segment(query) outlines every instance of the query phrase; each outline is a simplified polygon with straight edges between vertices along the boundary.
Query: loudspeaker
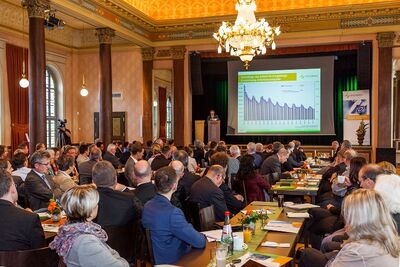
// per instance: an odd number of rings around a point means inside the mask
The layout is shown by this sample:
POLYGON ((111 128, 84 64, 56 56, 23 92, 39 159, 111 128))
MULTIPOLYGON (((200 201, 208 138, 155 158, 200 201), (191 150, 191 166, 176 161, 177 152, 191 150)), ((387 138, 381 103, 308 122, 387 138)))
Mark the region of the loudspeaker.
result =
POLYGON ((370 42, 363 42, 359 44, 359 45, 357 53, 357 69, 358 89, 361 90, 367 90, 365 89, 371 90, 372 80, 372 43, 370 42))
POLYGON ((378 163, 382 161, 387 161, 391 163, 395 166, 396 166, 396 149, 394 148, 376 148, 376 162, 378 163))
POLYGON ((202 78, 201 63, 201 57, 199 53, 194 52, 190 54, 189 62, 190 66, 189 70, 190 72, 190 85, 192 93, 192 95, 203 95, 204 91, 203 90, 202 78))

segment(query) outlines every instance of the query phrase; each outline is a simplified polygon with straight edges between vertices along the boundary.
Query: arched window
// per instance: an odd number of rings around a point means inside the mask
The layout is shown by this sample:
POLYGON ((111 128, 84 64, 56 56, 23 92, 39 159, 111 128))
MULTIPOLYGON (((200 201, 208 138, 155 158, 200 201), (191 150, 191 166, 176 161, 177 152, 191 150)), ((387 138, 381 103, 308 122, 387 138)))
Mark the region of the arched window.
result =
POLYGON ((47 143, 47 147, 56 147, 57 121, 57 115, 58 117, 57 110, 57 90, 58 92, 57 83, 54 73, 50 69, 46 67, 46 123, 47 143))
POLYGON ((172 137, 172 102, 171 97, 169 97, 167 98, 166 109, 166 137, 167 139, 171 139, 172 137))

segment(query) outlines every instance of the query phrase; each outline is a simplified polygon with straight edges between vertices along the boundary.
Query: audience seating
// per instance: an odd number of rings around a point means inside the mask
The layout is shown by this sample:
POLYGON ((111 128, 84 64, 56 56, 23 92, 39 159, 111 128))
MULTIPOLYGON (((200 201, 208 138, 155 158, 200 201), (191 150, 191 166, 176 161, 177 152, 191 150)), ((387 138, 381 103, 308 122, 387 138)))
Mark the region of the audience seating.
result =
POLYGON ((33 267, 61 267, 65 266, 63 262, 59 257, 55 251, 47 247, 43 248, 31 250, 19 251, 0 251, 0 265, 10 267, 24 267, 28 266, 33 267))
POLYGON ((200 231, 206 231, 215 229, 215 221, 214 206, 212 205, 205 208, 199 210, 200 226, 200 231))
POLYGON ((148 258, 152 266, 156 265, 155 264, 154 255, 152 246, 151 235, 151 231, 149 229, 145 229, 145 234, 146 238, 145 238, 147 246, 148 256, 148 258))
POLYGON ((270 174, 262 175, 263 177, 266 181, 267 182, 272 186, 273 185, 278 181, 279 181, 279 174, 277 173, 272 173, 270 174))
POLYGON ((243 179, 242 182, 243 195, 245 206, 249 205, 248 204, 247 192, 246 189, 245 182, 243 179))
POLYGON ((135 262, 136 249, 137 245, 137 241, 139 238, 138 223, 137 222, 129 224, 122 226, 104 226, 103 228, 106 232, 108 236, 107 244, 112 248, 116 250, 120 255, 130 263, 135 262))

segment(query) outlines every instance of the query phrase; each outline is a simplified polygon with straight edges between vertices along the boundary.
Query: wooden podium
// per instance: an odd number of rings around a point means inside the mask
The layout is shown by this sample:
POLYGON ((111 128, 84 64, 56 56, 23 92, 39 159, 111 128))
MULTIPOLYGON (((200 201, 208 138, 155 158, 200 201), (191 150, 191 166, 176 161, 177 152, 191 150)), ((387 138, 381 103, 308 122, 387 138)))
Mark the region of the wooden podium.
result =
POLYGON ((195 140, 199 140, 203 142, 204 142, 204 137, 205 121, 203 120, 195 120, 195 140))
POLYGON ((209 120, 208 123, 208 141, 216 141, 216 142, 220 141, 220 120, 209 120))

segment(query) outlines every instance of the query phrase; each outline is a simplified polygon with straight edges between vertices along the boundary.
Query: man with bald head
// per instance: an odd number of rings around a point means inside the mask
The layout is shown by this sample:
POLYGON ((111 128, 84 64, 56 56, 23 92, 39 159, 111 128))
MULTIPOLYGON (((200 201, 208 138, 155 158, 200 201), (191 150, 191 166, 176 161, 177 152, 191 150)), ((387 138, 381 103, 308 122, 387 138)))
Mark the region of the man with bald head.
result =
POLYGON ((148 201, 153 198, 156 194, 156 189, 153 183, 151 182, 152 172, 150 164, 147 161, 143 160, 139 160, 134 166, 134 181, 137 186, 137 187, 134 191, 134 193, 138 199, 142 202, 142 206, 143 205, 148 201))

